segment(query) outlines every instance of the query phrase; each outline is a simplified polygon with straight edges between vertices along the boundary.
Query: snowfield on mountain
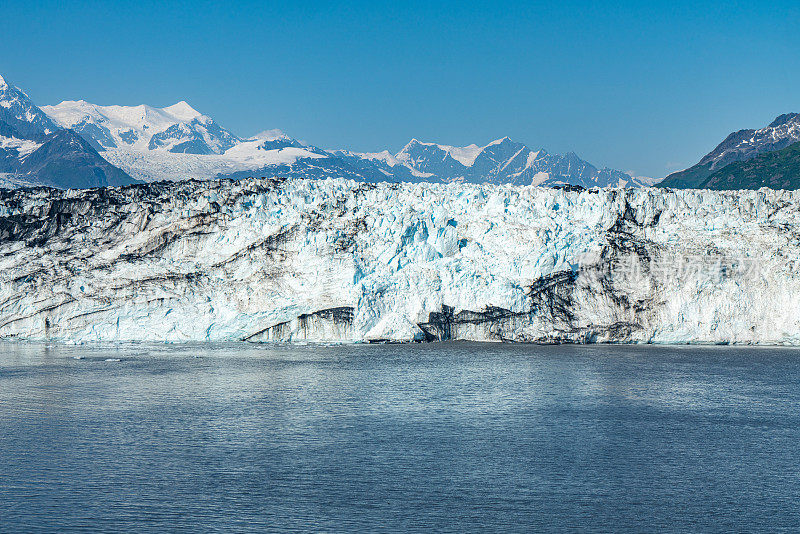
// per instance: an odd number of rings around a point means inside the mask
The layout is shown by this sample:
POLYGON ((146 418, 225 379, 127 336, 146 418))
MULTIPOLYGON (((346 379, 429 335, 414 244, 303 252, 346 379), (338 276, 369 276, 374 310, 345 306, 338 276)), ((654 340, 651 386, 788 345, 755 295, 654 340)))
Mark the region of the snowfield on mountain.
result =
POLYGON ((101 106, 82 101, 67 101, 42 108, 61 127, 74 129, 110 162, 141 181, 284 176, 311 178, 344 177, 366 182, 381 181, 503 183, 526 185, 577 185, 588 187, 651 185, 614 169, 599 169, 571 153, 564 155, 551 154, 542 149, 534 150, 507 137, 493 141, 482 147, 474 144, 461 147, 422 142, 414 138, 399 152, 360 153, 346 150, 324 150, 301 143, 276 130, 250 138, 239 138, 183 101, 165 108, 146 106, 101 106))
POLYGON ((158 150, 176 153, 209 154, 221 154, 241 140, 215 123, 211 118, 201 114, 183 101, 165 108, 155 108, 147 105, 129 106, 100 106, 82 101, 64 101, 56 106, 42 106, 42 110, 62 127, 71 128, 92 141, 97 150, 105 150, 123 147, 140 150, 158 150))
POLYGON ((292 180, 248 179, 149 184, 78 191, 43 190, 0 190, 0 337, 68 341, 418 341, 448 339, 542 342, 747 343, 800 344, 800 196, 793 192, 764 190, 729 192, 647 189, 599 189, 578 191, 527 186, 458 184, 368 184, 347 180, 292 180))

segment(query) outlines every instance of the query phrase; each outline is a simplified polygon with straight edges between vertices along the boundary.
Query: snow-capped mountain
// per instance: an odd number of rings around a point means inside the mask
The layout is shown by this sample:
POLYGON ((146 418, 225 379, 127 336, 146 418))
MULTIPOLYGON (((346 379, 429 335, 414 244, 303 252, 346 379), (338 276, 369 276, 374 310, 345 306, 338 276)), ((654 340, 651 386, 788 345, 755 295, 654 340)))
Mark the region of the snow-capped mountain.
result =
POLYGON ((473 144, 463 147, 426 143, 413 139, 394 157, 396 161, 422 176, 435 177, 442 181, 459 181, 475 183, 505 183, 531 185, 579 185, 584 187, 635 186, 644 185, 623 172, 606 168, 598 169, 573 153, 562 155, 550 154, 543 149, 533 150, 523 144, 505 137, 494 141, 483 147, 473 144))
POLYGON ((108 163, 80 136, 71 130, 61 128, 55 123, 20 89, 8 83, 0 76, 0 186, 28 186, 45 185, 64 188, 130 184, 135 181, 123 171, 108 163))
POLYGON ((727 138, 695 165, 685 170, 671 174, 661 182, 658 186, 681 188, 693 188, 700 187, 712 174, 730 164, 736 162, 749 160, 761 154, 783 149, 800 141, 800 113, 788 113, 779 116, 771 123, 767 127, 756 130, 746 129, 731 133, 727 138))
POLYGON ((309 161, 330 156, 321 150, 307 147, 277 130, 267 131, 247 139, 236 136, 207 116, 202 114, 183 101, 169 107, 159 108, 146 105, 130 106, 102 106, 82 101, 66 101, 56 105, 41 108, 60 126, 73 129, 102 153, 105 158, 139 180, 148 181, 199 179, 203 180, 232 175, 256 173, 272 175, 276 172, 283 172, 300 160, 309 161))
POLYGON ((221 154, 242 141, 208 117, 201 114, 184 101, 165 108, 157 108, 145 105, 131 106, 101 106, 81 101, 66 101, 54 106, 43 106, 43 111, 62 127, 73 129, 90 142, 98 150, 108 150, 122 148, 164 151, 174 153, 199 154, 221 154))
POLYGON ((78 341, 330 341, 462 339, 504 341, 800 344, 800 275, 792 263, 800 256, 800 193, 789 191, 673 191, 653 188, 576 190, 481 184, 365 184, 343 179, 317 180, 245 179, 155 184, 83 191, 0 191, 0 338, 78 341))
POLYGON ((54 132, 59 128, 45 113, 32 102, 28 95, 18 88, 6 82, 0 74, 0 121, 5 129, 4 136, 35 141, 42 141, 45 136, 54 132))
POLYGON ((643 185, 623 172, 607 169, 598 169, 572 153, 562 156, 540 150, 534 151, 522 144, 503 138, 483 146, 455 147, 413 140, 394 156, 387 151, 371 154, 356 153, 345 150, 323 150, 300 142, 274 130, 249 138, 239 138, 184 102, 165 108, 146 106, 100 106, 82 101, 68 101, 42 108, 58 124, 78 132, 110 161, 138 179, 146 181, 204 179, 223 177, 280 176, 313 178, 346 177, 368 182, 387 181, 420 181, 533 184, 538 185, 635 186, 643 185))

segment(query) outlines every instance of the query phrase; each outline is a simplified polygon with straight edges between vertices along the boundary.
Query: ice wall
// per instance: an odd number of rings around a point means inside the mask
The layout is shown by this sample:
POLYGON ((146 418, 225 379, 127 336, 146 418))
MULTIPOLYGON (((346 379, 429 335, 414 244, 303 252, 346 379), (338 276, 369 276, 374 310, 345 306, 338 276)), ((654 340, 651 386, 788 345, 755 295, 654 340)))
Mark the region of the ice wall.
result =
POLYGON ((800 343, 800 200, 797 193, 765 190, 730 192, 611 189, 572 191, 533 187, 423 184, 365 184, 342 180, 250 180, 166 183, 82 191, 0 191, 0 337, 73 341, 302 340, 334 341, 463 339, 550 342, 660 342, 800 343))

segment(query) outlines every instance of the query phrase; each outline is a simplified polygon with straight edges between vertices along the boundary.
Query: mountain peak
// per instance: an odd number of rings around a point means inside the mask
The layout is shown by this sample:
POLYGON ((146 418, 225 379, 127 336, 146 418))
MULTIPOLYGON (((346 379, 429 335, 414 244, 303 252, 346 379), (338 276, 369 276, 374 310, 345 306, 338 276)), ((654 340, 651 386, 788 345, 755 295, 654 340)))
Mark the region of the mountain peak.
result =
POLYGON ((268 141, 273 141, 283 139, 291 139, 284 132, 279 129, 270 129, 259 132, 251 138, 268 141))
POLYGON ((239 142, 238 138, 193 108, 185 100, 168 107, 158 108, 143 104, 132 106, 111 105, 102 106, 80 101, 66 101, 57 105, 44 107, 45 112, 63 127, 73 129, 90 142, 96 150, 103 151, 115 149, 156 150, 187 154, 221 154, 239 142))
MULTIPOLYGON (((435 143, 425 142, 420 141, 416 138, 412 138, 405 146, 395 157, 402 161, 418 157, 410 152, 422 152, 439 151, 443 152, 452 159, 464 166, 468 167, 472 165, 476 157, 484 149, 473 144, 462 147, 457 147, 435 143)), ((427 159, 427 156, 422 157, 427 159)))
POLYGON ((769 124, 768 128, 778 127, 793 121, 794 120, 800 118, 800 114, 796 113, 787 113, 778 116, 773 122, 769 124))
POLYGON ((406 154, 411 149, 419 145, 424 145, 417 138, 413 138, 394 156, 399 157, 404 154, 406 154))
MULTIPOLYGON (((550 154, 544 149, 534 151, 525 145, 505 136, 482 146, 472 144, 465 146, 454 146, 420 141, 416 138, 411 139, 403 149, 393 157, 395 161, 411 171, 413 178, 444 182, 501 183, 544 185, 565 184, 580 185, 584 187, 615 187, 628 184, 638 186, 643 183, 620 171, 606 168, 601 170, 572 153, 564 155, 550 154)), ((394 164, 386 157, 379 154, 361 155, 362 159, 385 161, 394 169, 394 164)), ((393 176, 400 176, 399 171, 393 170, 393 176)))
POLYGON ((185 101, 181 101, 173 105, 165 108, 164 111, 180 119, 189 121, 202 115, 202 114, 193 108, 185 101))
POLYGON ((504 137, 495 140, 489 143, 485 146, 492 146, 502 144, 508 142, 513 142, 508 136, 504 136, 504 137))
POLYGON ((8 84, 4 78, 0 77, 0 121, 14 129, 17 138, 40 141, 45 136, 55 131, 57 127, 30 99, 21 89, 15 86, 8 84))

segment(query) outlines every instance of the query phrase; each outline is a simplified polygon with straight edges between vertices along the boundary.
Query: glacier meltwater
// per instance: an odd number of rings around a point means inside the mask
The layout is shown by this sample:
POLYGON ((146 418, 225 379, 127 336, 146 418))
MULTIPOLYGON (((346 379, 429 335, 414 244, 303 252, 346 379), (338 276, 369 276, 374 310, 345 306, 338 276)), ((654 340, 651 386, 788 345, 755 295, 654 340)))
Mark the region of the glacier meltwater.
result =
POLYGON ((127 187, 61 191, 49 189, 0 190, 0 337, 37 340, 86 341, 424 341, 454 339, 539 342, 751 343, 792 344, 800 343, 800 196, 794 192, 765 190, 732 192, 647 189, 570 190, 500 185, 359 183, 342 179, 303 180, 248 179, 137 185, 127 187))

